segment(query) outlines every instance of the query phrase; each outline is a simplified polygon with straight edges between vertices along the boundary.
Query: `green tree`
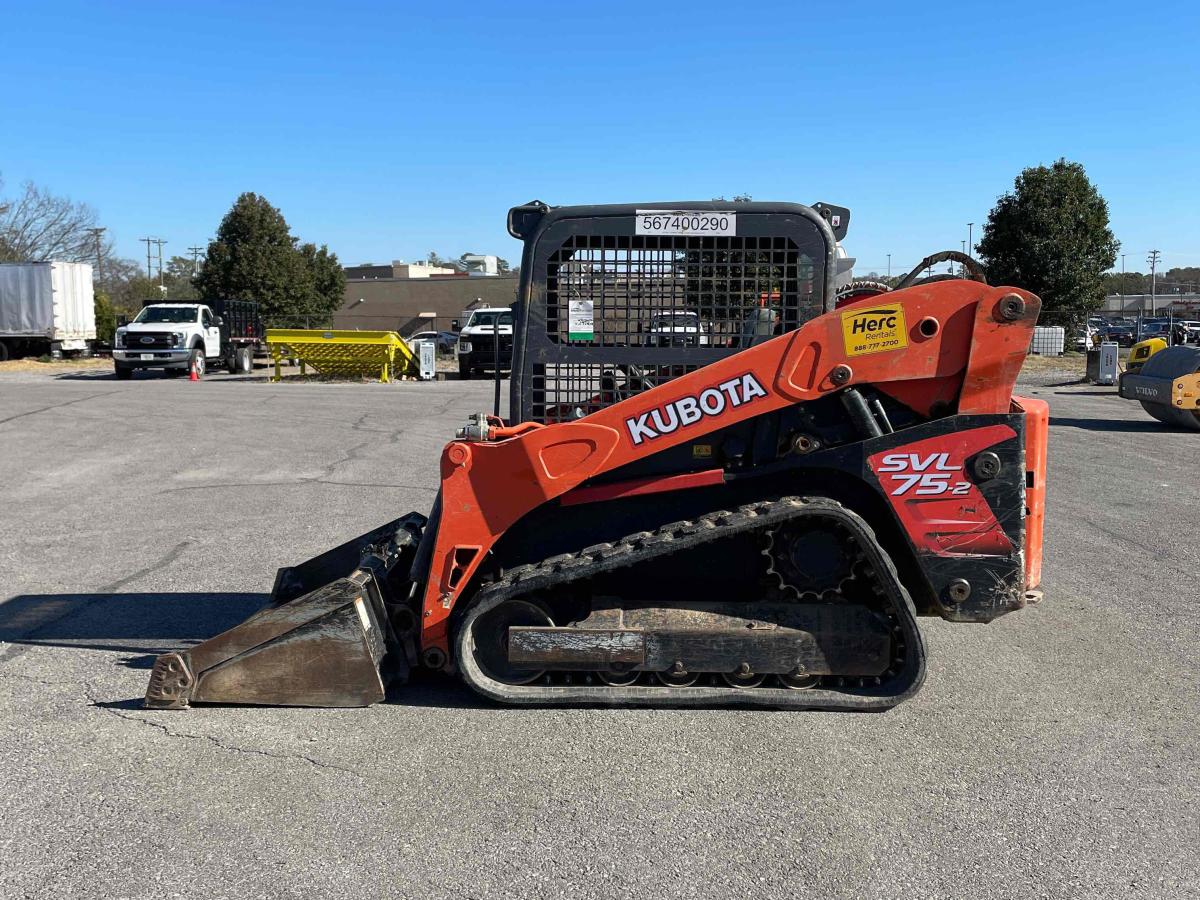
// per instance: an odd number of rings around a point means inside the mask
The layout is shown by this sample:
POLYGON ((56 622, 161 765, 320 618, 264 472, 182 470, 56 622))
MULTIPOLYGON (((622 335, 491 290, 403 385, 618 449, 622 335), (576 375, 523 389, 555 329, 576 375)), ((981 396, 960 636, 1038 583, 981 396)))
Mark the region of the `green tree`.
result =
POLYGON ((164 266, 162 282, 165 289, 165 295, 168 300, 178 302, 199 301, 200 294, 193 281, 196 270, 196 265, 192 259, 176 255, 171 257, 164 266))
POLYGON ((193 281, 203 300, 230 299, 258 301, 265 317, 277 319, 298 316, 327 315, 340 306, 343 298, 344 280, 337 258, 323 246, 319 249, 313 244, 297 245, 282 214, 263 197, 249 192, 241 195, 221 222, 216 237, 209 245, 201 268, 193 281))
POLYGON ((1108 273, 1104 279, 1105 294, 1124 294, 1124 295, 1149 293, 1149 275, 1138 272, 1129 272, 1125 273, 1108 273))
POLYGON ((95 291, 94 296, 94 308, 97 339, 110 344, 113 340, 116 327, 116 310, 110 297, 104 291, 95 291))
POLYGON ((1027 168, 1016 178, 1013 191, 1002 196, 990 213, 977 249, 992 283, 1012 285, 1038 293, 1046 308, 1093 308, 1101 305, 1105 292, 1105 274, 1114 264, 1119 246, 1109 227, 1108 205, 1087 177, 1083 165, 1060 159, 1052 165, 1027 168))
POLYGON ((305 288, 299 299, 303 314, 329 320, 343 302, 345 289, 345 273, 336 256, 329 251, 326 245, 317 246, 311 243, 305 243, 299 247, 299 264, 303 270, 299 276, 304 282, 305 288))

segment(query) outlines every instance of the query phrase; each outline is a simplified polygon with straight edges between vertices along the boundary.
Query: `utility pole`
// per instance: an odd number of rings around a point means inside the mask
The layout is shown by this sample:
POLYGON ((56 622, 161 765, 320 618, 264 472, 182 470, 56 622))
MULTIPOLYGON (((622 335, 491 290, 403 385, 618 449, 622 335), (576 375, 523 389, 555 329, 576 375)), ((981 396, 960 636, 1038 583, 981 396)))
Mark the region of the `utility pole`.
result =
POLYGON ((158 269, 160 284, 160 293, 165 293, 163 266, 162 246, 169 241, 155 238, 154 242, 157 246, 157 255, 158 269))
POLYGON ((187 249, 191 253, 193 262, 192 271, 193 278, 195 276, 198 265, 199 256, 204 250, 204 248, 192 246, 187 249))
POLYGON ((1156 249, 1149 250, 1147 260, 1150 266, 1151 282, 1151 310, 1152 316, 1156 314, 1156 271, 1158 263, 1162 260, 1160 251, 1156 249))
POLYGON ((86 230, 93 235, 95 245, 96 265, 96 282, 103 282, 101 235, 106 231, 106 228, 100 227, 93 227, 86 230))
POLYGON ((138 240, 146 244, 146 263, 147 277, 149 280, 152 276, 151 263, 151 243, 155 241, 155 238, 151 237, 145 237, 138 240))

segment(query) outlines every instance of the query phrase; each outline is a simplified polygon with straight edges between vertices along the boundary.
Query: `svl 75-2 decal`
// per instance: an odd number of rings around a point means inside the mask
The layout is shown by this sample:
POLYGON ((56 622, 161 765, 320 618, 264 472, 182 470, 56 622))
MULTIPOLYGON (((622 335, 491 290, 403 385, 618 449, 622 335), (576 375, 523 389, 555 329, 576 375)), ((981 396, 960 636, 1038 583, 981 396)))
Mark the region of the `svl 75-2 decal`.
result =
POLYGON ((964 480, 954 480, 956 475, 961 475, 962 467, 950 462, 949 453, 938 452, 930 454, 910 453, 891 453, 883 456, 878 470, 881 480, 886 476, 885 488, 894 496, 903 496, 911 491, 914 495, 927 496, 944 494, 965 495, 970 491, 970 483, 964 480))

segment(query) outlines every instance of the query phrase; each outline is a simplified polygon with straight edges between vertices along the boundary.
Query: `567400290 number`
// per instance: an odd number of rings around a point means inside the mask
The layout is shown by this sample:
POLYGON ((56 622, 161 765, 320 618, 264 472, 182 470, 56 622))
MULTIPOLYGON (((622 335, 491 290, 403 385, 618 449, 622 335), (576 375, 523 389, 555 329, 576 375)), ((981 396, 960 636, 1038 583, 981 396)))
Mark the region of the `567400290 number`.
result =
POLYGON ((736 236, 736 214, 727 212, 694 211, 682 210, 636 210, 635 235, 701 235, 736 236))

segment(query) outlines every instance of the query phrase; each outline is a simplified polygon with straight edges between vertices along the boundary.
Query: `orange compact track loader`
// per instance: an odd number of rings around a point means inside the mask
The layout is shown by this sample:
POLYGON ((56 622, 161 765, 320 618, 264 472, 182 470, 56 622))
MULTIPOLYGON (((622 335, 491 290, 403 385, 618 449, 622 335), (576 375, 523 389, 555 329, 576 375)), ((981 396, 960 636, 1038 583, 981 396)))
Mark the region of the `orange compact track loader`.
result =
POLYGON ((925 676, 925 653, 916 617, 931 614, 956 622, 984 623, 1039 599, 1047 420, 1046 404, 1012 395, 1041 303, 1020 288, 989 287, 969 259, 970 280, 908 276, 897 290, 850 280, 841 246, 850 212, 837 206, 755 202, 549 207, 536 201, 509 211, 509 231, 524 242, 507 419, 479 412, 441 452, 441 490, 428 517, 413 512, 277 576, 271 604, 232 630, 155 662, 146 706, 179 709, 195 702, 355 707, 378 702, 417 666, 457 674, 487 698, 519 704, 725 705, 856 710, 885 710, 916 692, 925 676))

